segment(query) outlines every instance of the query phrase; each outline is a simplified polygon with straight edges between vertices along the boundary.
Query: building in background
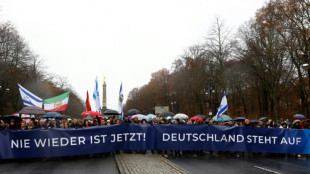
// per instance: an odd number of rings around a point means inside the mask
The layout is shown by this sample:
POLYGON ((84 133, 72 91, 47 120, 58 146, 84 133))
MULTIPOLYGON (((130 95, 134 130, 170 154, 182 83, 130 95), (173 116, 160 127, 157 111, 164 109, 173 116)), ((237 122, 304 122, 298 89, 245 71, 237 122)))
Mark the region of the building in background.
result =
POLYGON ((160 114, 164 112, 169 112, 169 106, 155 106, 155 114, 159 115, 160 114))

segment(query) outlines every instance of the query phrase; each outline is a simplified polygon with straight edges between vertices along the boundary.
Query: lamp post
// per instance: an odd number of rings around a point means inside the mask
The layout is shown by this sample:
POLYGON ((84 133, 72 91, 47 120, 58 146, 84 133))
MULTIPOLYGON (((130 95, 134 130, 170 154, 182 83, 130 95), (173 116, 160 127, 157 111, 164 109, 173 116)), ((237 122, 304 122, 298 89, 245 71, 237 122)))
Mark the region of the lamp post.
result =
POLYGON ((10 90, 8 86, 8 83, 3 80, 1 82, 0 88, 2 92, 2 106, 1 115, 2 115, 6 114, 4 113, 5 103, 5 92, 10 90))
POLYGON ((174 110, 173 107, 175 103, 176 105, 176 102, 174 101, 172 102, 171 103, 172 111, 174 114, 174 110))
POLYGON ((171 104, 171 108, 172 110, 170 111, 174 112, 174 108, 173 110, 174 104, 176 104, 175 98, 176 92, 172 91, 174 92, 170 93, 171 101, 173 101, 169 104, 171 104))
MULTIPOLYGON (((305 68, 307 68, 308 77, 309 87, 309 94, 310 92, 310 74, 309 61, 309 57, 308 56, 310 53, 307 53, 303 55, 304 60, 303 61, 302 67, 305 68)), ((308 113, 307 112, 307 117, 309 120, 310 117, 308 113)), ((306 100, 308 101, 308 96, 306 100)), ((306 107, 308 107, 307 105, 306 107)))
POLYGON ((206 91, 205 94, 208 95, 209 95, 209 101, 207 107, 209 110, 209 116, 211 119, 212 115, 212 93, 216 93, 215 92, 214 88, 213 90, 212 87, 210 87, 205 90, 206 91))

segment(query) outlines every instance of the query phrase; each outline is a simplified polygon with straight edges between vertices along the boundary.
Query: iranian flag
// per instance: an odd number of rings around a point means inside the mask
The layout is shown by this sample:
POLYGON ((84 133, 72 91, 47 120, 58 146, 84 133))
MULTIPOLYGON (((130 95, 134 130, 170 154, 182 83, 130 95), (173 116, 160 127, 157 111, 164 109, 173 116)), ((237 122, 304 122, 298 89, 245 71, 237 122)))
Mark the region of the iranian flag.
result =
POLYGON ((69 93, 71 92, 67 92, 65 93, 60 95, 52 98, 46 99, 44 101, 44 111, 65 111, 67 107, 69 99, 69 93))

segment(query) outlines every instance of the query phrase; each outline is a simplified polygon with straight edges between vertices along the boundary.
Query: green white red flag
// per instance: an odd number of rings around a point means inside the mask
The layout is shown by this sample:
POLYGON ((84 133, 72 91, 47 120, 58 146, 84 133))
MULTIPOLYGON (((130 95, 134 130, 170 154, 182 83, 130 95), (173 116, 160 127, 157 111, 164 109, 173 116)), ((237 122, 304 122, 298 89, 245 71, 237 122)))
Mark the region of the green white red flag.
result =
POLYGON ((89 101, 89 97, 88 90, 87 91, 86 104, 86 111, 91 111, 91 106, 89 101))
POLYGON ((44 111, 65 111, 67 108, 68 103, 69 99, 69 93, 71 92, 67 92, 65 93, 60 95, 52 98, 46 99, 44 101, 44 111))

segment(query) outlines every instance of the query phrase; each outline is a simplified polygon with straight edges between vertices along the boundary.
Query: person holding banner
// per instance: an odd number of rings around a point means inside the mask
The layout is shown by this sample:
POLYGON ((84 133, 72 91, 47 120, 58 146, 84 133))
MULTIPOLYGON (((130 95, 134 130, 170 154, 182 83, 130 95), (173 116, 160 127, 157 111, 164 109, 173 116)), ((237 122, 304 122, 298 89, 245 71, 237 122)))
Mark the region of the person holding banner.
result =
POLYGON ((18 130, 18 128, 16 124, 14 119, 13 119, 10 121, 9 130, 18 130))
POLYGON ((23 130, 21 131, 26 130, 27 130, 26 124, 27 123, 23 122, 21 124, 20 130, 23 130))
POLYGON ((4 124, 3 120, 0 120, 0 130, 5 130, 5 122, 4 124))
MULTIPOLYGON (((175 150, 174 149, 175 157, 181 157, 181 151, 179 150, 175 150)), ((175 119, 174 123, 173 124, 177 125, 181 122, 180 121, 179 119, 175 119)))
POLYGON ((131 124, 131 120, 129 119, 128 115, 124 115, 124 118, 122 124, 131 124))
POLYGON ((30 120, 27 126, 27 130, 31 130, 35 128, 35 126, 33 120, 30 120))
MULTIPOLYGON (((159 153, 162 153, 163 157, 168 158, 168 151, 166 150, 162 150, 164 151, 159 151, 159 153)), ((166 118, 165 120, 164 118, 162 119, 161 120, 159 124, 167 124, 166 118)))
POLYGON ((43 119, 40 119, 38 126, 35 128, 40 129, 47 129, 47 126, 45 124, 43 119))
POLYGON ((139 121, 137 116, 135 116, 133 122, 131 123, 135 124, 139 124, 139 121))

